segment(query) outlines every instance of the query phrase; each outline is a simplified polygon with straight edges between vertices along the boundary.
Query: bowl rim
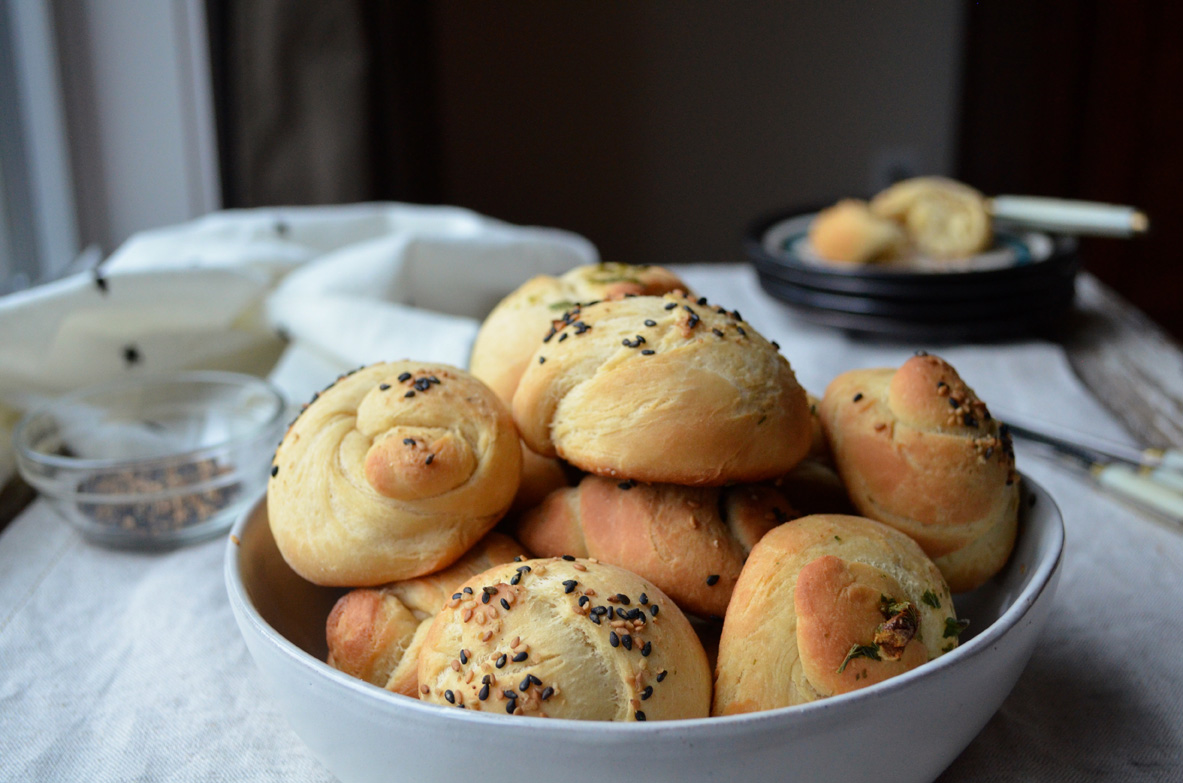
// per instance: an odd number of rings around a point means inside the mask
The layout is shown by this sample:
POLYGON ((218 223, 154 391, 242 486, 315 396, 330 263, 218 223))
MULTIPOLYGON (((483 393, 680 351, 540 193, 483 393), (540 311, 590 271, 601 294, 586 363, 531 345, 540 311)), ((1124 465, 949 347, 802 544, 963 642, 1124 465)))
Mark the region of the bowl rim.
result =
POLYGON ((500 715, 453 708, 392 693, 331 667, 302 650, 272 627, 256 610, 240 577, 238 540, 260 504, 267 502, 265 493, 259 495, 236 520, 229 537, 223 566, 228 595, 237 615, 253 626, 266 642, 313 677, 328 679, 386 710, 407 710, 407 715, 419 719, 457 721, 456 726, 482 725, 504 730, 520 725, 531 731, 545 729, 558 737, 584 737, 590 729, 607 739, 649 738, 674 732, 686 739, 704 738, 707 733, 746 728, 778 729, 781 721, 799 715, 801 720, 873 701, 906 687, 918 677, 929 677, 986 653, 999 639, 1022 620, 1050 584, 1062 564, 1065 534, 1062 513, 1048 491, 1024 474, 1021 485, 1028 487, 1043 509, 1051 508, 1049 523, 1052 546, 1033 568, 1030 579, 1006 610, 984 630, 964 644, 919 667, 866 688, 804 704, 733 715, 641 722, 586 721, 571 719, 518 716, 511 722, 500 715))
MULTIPOLYGON (((209 370, 183 370, 151 373, 78 388, 50 400, 26 412, 13 429, 12 442, 19 462, 26 461, 40 466, 75 470, 147 467, 200 460, 226 449, 248 443, 271 431, 284 416, 287 408, 287 400, 279 388, 267 379, 243 373, 209 370), (250 431, 195 448, 152 457, 126 458, 81 458, 47 453, 34 449, 27 439, 27 431, 35 420, 67 404, 78 402, 94 395, 134 389, 172 385, 216 383, 259 391, 271 398, 276 408, 266 420, 258 423, 250 431)), ((187 486, 185 492, 193 491, 187 486)))

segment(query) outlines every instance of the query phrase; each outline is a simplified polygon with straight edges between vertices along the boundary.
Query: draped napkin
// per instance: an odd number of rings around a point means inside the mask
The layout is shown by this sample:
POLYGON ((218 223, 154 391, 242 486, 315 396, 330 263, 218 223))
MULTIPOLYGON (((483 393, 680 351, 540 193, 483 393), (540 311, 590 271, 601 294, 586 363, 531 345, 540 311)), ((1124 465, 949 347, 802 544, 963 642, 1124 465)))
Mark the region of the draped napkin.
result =
POLYGON ((381 203, 330 207, 277 208, 218 212, 185 224, 136 234, 96 268, 0 299, 0 487, 14 472, 10 431, 24 411, 61 392, 107 380, 178 369, 219 369, 270 376, 291 400, 302 400, 344 370, 377 361, 416 358, 464 366, 480 320, 497 301, 534 274, 556 274, 599 259, 594 245, 578 235, 555 229, 516 226, 460 208, 381 203))

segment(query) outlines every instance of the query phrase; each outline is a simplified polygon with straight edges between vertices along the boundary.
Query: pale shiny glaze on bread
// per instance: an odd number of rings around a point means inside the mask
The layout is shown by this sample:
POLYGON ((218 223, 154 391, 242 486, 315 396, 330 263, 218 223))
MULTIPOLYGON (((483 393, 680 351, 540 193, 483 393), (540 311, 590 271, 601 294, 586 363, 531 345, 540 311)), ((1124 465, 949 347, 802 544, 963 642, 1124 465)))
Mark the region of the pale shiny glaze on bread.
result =
POLYGON ((663 297, 636 297, 571 309, 541 341, 514 395, 513 414, 527 446, 545 456, 557 455, 584 471, 616 478, 689 485, 719 485, 736 482, 757 482, 783 475, 804 457, 812 441, 806 396, 784 356, 737 313, 684 295, 669 294, 663 297))
POLYGON ((634 721, 705 717, 710 709, 711 679, 705 651, 687 619, 657 586, 623 569, 589 560, 532 559, 494 568, 466 582, 459 598, 449 602, 432 623, 420 652, 418 673, 420 698, 439 704, 504 714, 589 720, 634 721))
POLYGON ((936 562, 955 592, 973 589, 999 570, 1009 556, 1017 529, 1019 489, 1011 440, 981 401, 947 362, 927 354, 910 358, 900 369, 855 370, 836 377, 827 390, 820 409, 835 464, 859 513, 908 533, 936 562))
POLYGON ((866 687, 918 666, 956 646, 958 629, 948 589, 937 568, 910 538, 874 520, 842 515, 814 515, 791 521, 769 532, 753 549, 736 586, 720 639, 712 715, 725 715, 795 705, 866 687))
POLYGON ((629 570, 655 583, 685 611, 706 617, 724 615, 746 555, 767 530, 798 515, 780 493, 766 485, 740 485, 726 488, 690 487, 668 484, 642 484, 589 475, 576 487, 558 490, 523 518, 515 533, 525 546, 538 556, 569 555, 594 558, 629 570))
POLYGON ((282 556, 297 573, 318 585, 353 587, 374 586, 431 573, 455 561, 497 523, 509 507, 521 476, 521 450, 513 423, 503 403, 485 385, 463 371, 444 365, 408 361, 378 364, 355 371, 319 394, 290 427, 277 451, 268 490, 268 512, 272 531, 282 556))

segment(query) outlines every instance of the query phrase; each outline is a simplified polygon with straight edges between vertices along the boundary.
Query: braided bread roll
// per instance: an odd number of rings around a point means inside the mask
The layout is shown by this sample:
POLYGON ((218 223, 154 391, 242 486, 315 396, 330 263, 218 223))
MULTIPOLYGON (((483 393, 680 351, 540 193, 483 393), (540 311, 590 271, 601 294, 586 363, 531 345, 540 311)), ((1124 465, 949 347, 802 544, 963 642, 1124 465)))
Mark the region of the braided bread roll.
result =
POLYGON ((911 536, 938 565, 952 589, 957 592, 974 589, 1003 567, 1014 544, 1017 527, 1019 488, 1011 439, 982 402, 946 361, 926 354, 912 357, 899 369, 854 370, 837 377, 827 389, 820 410, 836 466, 856 507, 863 515, 883 522, 911 536))
POLYGON ((892 220, 878 216, 870 211, 867 202, 855 199, 846 199, 818 213, 810 224, 809 233, 809 243, 817 254, 828 260, 858 264, 871 263, 895 256, 907 246, 907 238, 901 226, 892 220))
POLYGON ((688 485, 719 485, 735 482, 757 482, 784 474, 807 454, 811 436, 807 398, 786 359, 737 314, 679 294, 660 297, 637 297, 570 309, 543 340, 521 379, 513 401, 513 416, 528 447, 545 456, 557 455, 584 471, 613 477, 688 485))
POLYGON ((632 721, 706 717, 710 708, 711 676, 704 650, 687 618, 656 586, 630 572, 595 560, 534 559, 496 567, 468 581, 459 599, 451 600, 435 618, 422 644, 418 672, 420 698, 435 703, 497 713, 588 720, 632 721))
POLYGON ((630 295, 659 295, 679 289, 687 290, 685 284, 669 270, 658 266, 636 266, 619 263, 602 263, 577 267, 560 277, 540 276, 532 278, 502 300, 487 316, 475 339, 470 359, 470 372, 485 383, 509 406, 520 378, 543 336, 554 321, 572 306, 596 301, 620 299, 630 295))
POLYGON ((393 692, 413 697, 418 697, 417 665, 419 649, 433 618, 464 582, 496 565, 507 563, 524 554, 524 549, 507 536, 491 531, 452 565, 431 575, 393 583, 379 588, 364 588, 352 590, 337 601, 326 622, 326 637, 329 651, 326 663, 346 673, 393 692))
POLYGON ((539 556, 571 555, 582 558, 590 557, 630 570, 663 589, 684 611, 704 616, 723 617, 748 551, 768 530, 798 515, 776 489, 762 485, 741 485, 724 489, 663 484, 639 484, 589 475, 577 487, 557 490, 522 519, 515 533, 526 547, 539 556))
POLYGON ((880 523, 858 517, 838 515, 814 515, 795 520, 770 531, 753 549, 736 586, 720 639, 712 715, 722 715, 758 711, 804 703, 866 687, 915 668, 956 646, 962 626, 956 621, 949 592, 938 570, 910 538, 880 523))
POLYGON ((277 451, 268 492, 268 511, 273 535, 284 558, 299 575, 319 585, 356 587, 373 586, 430 573, 450 564, 493 527, 508 508, 518 487, 522 457, 516 431, 505 405, 485 385, 463 371, 444 365, 404 361, 372 365, 343 377, 315 398, 288 430, 277 451))
POLYGON ((921 251, 934 258, 954 258, 975 255, 990 246, 993 237, 991 221, 984 196, 978 191, 960 182, 940 177, 920 177, 902 181, 875 196, 870 203, 870 211, 878 217, 893 220, 904 226, 910 239, 921 251))

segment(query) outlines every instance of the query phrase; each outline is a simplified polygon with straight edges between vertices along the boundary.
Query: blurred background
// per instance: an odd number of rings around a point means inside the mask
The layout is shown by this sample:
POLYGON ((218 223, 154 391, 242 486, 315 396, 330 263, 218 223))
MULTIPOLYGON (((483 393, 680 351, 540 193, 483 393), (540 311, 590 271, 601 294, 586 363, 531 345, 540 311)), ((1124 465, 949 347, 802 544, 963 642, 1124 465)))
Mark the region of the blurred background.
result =
POLYGON ((661 263, 742 260, 741 234, 760 215, 872 193, 901 178, 921 174, 954 175, 988 194, 1032 194, 1132 204, 1149 213, 1153 231, 1140 241, 1083 240, 1083 265, 1182 339, 1181 269, 1183 148, 1176 139, 1183 122, 1183 5, 1163 1, 921 2, 571 3, 353 0, 0 0, 0 294, 56 277, 86 257, 104 256, 135 231, 190 219, 219 208, 388 200, 461 205, 510 222, 563 227, 586 235, 608 260, 661 263))

